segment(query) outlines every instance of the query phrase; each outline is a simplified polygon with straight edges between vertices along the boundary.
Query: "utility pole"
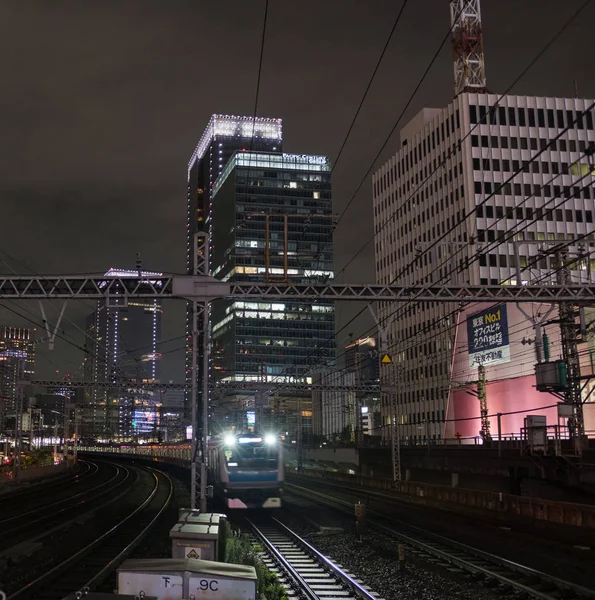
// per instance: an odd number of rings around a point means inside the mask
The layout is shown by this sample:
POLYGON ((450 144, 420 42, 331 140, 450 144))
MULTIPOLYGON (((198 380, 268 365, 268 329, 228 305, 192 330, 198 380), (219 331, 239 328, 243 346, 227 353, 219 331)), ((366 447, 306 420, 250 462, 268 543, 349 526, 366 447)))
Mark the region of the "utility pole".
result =
POLYGON ((395 482, 400 482, 402 477, 401 471, 400 441, 398 399, 397 394, 397 378, 396 367, 393 365, 392 360, 388 353, 388 348, 386 330, 380 323, 370 304, 367 305, 378 328, 379 346, 378 358, 380 362, 380 369, 392 369, 392 386, 390 386, 391 408, 390 422, 391 430, 391 457, 393 480, 395 482))
MULTIPOLYGON (((199 492, 200 510, 206 513, 207 505, 207 463, 208 409, 209 345, 208 327, 209 325, 208 302, 192 300, 192 366, 191 371, 192 377, 191 392, 192 450, 191 473, 191 509, 197 508, 197 491, 199 492), (202 390, 201 418, 199 424, 198 399, 198 379, 199 337, 202 342, 202 390), (198 486, 197 474, 200 478, 200 487, 198 486), (199 332, 199 323, 201 327, 199 332)), ((193 253, 194 276, 208 275, 209 269, 209 236, 205 233, 196 233, 194 236, 193 253)))
POLYGON ((480 405, 481 426, 480 433, 481 436, 484 441, 491 441, 490 424, 488 416, 487 396, 486 387, 486 372, 484 364, 478 367, 478 377, 477 392, 480 405))
MULTIPOLYGON (((580 380, 580 360, 578 352, 577 327, 575 319, 575 305, 571 302, 560 302, 558 306, 561 329, 562 356, 566 365, 567 387, 564 392, 565 404, 572 406, 574 426, 572 430, 575 450, 579 455, 582 451, 582 439, 584 435, 584 424, 582 398, 580 380)), ((555 255, 558 272, 557 276, 559 284, 567 286, 570 282, 570 275, 566 252, 558 250, 555 255)))
MULTIPOLYGON (((22 451, 23 433, 23 416, 24 394, 24 387, 20 385, 16 385, 16 408, 15 431, 15 456, 14 460, 15 472, 15 479, 18 484, 21 480, 22 460, 21 455, 22 451)), ((21 370, 19 364, 19 373, 21 370)))

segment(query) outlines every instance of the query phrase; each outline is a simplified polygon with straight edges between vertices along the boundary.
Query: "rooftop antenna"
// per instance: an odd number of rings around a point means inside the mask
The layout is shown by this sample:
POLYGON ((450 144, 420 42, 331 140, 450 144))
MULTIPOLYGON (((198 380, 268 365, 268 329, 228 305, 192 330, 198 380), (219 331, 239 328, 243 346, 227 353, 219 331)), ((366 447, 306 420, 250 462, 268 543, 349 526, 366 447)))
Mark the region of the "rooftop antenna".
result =
POLYGON ((452 31, 452 41, 454 60, 454 81, 455 97, 464 92, 487 93, 482 31, 480 0, 449 0, 450 4, 452 31))
POLYGON ((140 278, 142 277, 142 261, 140 252, 136 252, 136 267, 139 279, 140 278))

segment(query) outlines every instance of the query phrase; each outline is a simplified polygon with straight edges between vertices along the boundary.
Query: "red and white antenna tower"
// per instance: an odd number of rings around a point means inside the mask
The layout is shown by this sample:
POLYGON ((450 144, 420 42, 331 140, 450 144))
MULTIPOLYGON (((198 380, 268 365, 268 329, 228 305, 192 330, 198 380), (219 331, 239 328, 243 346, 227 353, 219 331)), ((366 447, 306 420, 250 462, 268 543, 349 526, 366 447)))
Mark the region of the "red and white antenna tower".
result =
POLYGON ((452 41, 454 56, 455 97, 464 92, 487 92, 483 46, 480 0, 450 0, 451 19, 453 36, 452 41))

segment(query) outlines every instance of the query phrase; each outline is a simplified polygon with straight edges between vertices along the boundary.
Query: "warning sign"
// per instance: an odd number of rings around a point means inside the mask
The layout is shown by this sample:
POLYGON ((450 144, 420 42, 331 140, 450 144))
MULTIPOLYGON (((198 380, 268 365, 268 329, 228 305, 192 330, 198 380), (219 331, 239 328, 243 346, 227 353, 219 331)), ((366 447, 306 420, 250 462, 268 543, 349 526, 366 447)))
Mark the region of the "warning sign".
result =
POLYGON ((387 353, 383 355, 381 359, 381 363, 385 365, 392 364, 392 357, 387 353))
POLYGON ((197 551, 195 548, 191 548, 187 554, 186 555, 187 558, 192 559, 200 559, 200 550, 197 551))

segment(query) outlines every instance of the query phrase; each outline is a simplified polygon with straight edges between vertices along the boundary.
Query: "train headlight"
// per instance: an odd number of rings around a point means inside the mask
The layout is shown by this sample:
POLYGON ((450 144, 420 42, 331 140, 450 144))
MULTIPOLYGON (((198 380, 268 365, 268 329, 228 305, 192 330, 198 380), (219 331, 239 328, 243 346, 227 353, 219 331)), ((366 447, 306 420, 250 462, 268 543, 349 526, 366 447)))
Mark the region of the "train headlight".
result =
POLYGON ((265 444, 271 446, 276 444, 277 439, 275 435, 271 434, 266 434, 264 438, 265 444))
POLYGON ((226 446, 232 446, 234 445, 236 440, 235 436, 231 433, 224 434, 223 441, 226 446))

